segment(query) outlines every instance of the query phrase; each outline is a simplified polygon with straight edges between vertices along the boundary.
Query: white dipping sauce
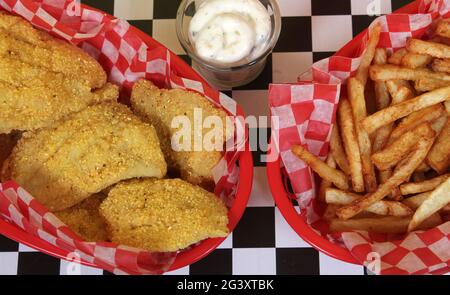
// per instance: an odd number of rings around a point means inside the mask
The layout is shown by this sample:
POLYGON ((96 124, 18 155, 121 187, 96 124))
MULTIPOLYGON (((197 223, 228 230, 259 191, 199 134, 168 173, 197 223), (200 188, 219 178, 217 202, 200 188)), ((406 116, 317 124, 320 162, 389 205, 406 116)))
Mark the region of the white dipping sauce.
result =
POLYGON ((263 53, 266 48, 271 32, 271 21, 270 16, 266 8, 257 0, 206 0, 200 4, 190 23, 189 30, 189 37, 195 48, 197 54, 204 60, 218 63, 224 65, 232 65, 253 60, 263 53))

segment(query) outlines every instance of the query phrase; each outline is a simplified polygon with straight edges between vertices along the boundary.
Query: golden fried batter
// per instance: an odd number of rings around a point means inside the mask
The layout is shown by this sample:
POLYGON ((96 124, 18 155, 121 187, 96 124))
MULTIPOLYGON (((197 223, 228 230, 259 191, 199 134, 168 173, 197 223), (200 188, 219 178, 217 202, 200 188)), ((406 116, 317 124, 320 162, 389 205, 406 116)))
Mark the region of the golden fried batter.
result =
POLYGON ((92 195, 122 180, 138 177, 164 177, 167 169, 155 130, 151 125, 142 122, 124 105, 116 103, 104 103, 89 107, 81 112, 70 115, 66 120, 58 123, 54 127, 31 132, 24 133, 8 160, 4 163, 2 174, 2 180, 13 179, 27 190, 51 211, 59 211, 70 207, 92 195))
POLYGON ((0 12, 0 98, 0 133, 8 133, 14 130, 27 131, 49 126, 54 122, 73 112, 77 112, 91 105, 104 101, 116 101, 118 97, 118 87, 111 84, 106 84, 106 74, 98 62, 80 49, 66 42, 56 39, 45 33, 33 28, 28 22, 18 17, 9 15, 4 12, 0 12))
POLYGON ((30 87, 24 86, 18 87, 0 81, 0 121, 0 133, 9 133, 13 130, 35 130, 39 128, 51 126, 55 121, 73 112, 79 111, 97 102, 108 101, 115 101, 118 96, 118 90, 117 86, 110 84, 106 84, 104 88, 84 94, 75 95, 74 91, 71 93, 61 90, 53 90, 45 87, 37 86, 30 87))
POLYGON ((111 189, 107 197, 100 206, 100 213, 106 220, 110 237, 113 242, 156 252, 167 252, 181 250, 206 238, 225 237, 229 231, 227 226, 228 222, 227 209, 221 200, 213 194, 199 187, 178 179, 165 179, 161 180, 149 179, 133 180, 120 183, 111 189))
POLYGON ((86 199, 80 203, 63 211, 55 212, 55 215, 84 240, 88 242, 96 242, 109 241, 105 221, 99 213, 99 206, 106 196, 106 195, 100 193, 92 196, 86 199))
MULTIPOLYGON (((133 110, 138 114, 154 125, 158 133, 166 160, 170 169, 180 172, 182 178, 190 183, 202 185, 206 188, 210 188, 214 183, 211 169, 218 163, 222 156, 221 151, 174 151, 171 146, 171 138, 179 128, 171 128, 172 119, 177 116, 183 115, 188 117, 193 127, 194 124, 194 109, 198 108, 202 109, 202 117, 213 116, 219 116, 225 129, 222 138, 221 145, 234 134, 233 128, 225 128, 227 122, 226 118, 227 114, 222 110, 216 107, 204 97, 196 93, 178 89, 168 90, 156 88, 150 81, 144 80, 140 80, 134 86, 132 93, 131 101, 133 110)), ((211 130, 204 127, 200 132, 204 135, 211 130)), ((191 128, 191 143, 195 137, 194 128, 191 128)))
POLYGON ((29 22, 18 16, 14 16, 0 10, 0 56, 9 55, 29 64, 47 69, 49 71, 60 73, 67 77, 82 81, 83 83, 91 88, 101 88, 106 82, 106 74, 99 63, 93 58, 77 47, 70 44, 62 40, 57 39, 51 36, 47 33, 34 28, 29 22))

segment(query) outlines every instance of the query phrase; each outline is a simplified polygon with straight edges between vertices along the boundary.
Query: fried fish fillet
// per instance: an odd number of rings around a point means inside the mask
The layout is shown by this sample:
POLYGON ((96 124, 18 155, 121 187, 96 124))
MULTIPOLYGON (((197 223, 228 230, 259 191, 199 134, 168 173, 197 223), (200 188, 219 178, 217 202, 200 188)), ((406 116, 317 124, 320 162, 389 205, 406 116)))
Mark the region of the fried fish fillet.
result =
POLYGON ((118 86, 106 83, 106 73, 98 62, 80 49, 70 44, 52 37, 48 34, 33 28, 28 22, 19 17, 0 12, 0 98, 0 133, 9 133, 13 130, 33 130, 50 125, 54 122, 73 112, 77 112, 91 105, 105 101, 116 101, 118 97, 118 86))
POLYGON ((104 103, 89 107, 82 111, 71 115, 65 120, 52 127, 24 133, 11 155, 3 165, 2 174, 2 180, 13 179, 27 190, 51 211, 59 211, 70 207, 114 184, 122 180, 137 177, 153 177, 162 178, 166 173, 166 165, 155 129, 150 125, 141 121, 124 105, 116 103, 104 103))
MULTIPOLYGON (((198 151, 174 151, 172 148, 171 138, 178 130, 178 128, 172 128, 172 120, 178 116, 186 116, 193 127, 195 109, 201 109, 203 118, 211 116, 217 116, 222 122, 224 129, 221 136, 219 145, 223 148, 223 143, 235 133, 226 118, 226 112, 216 107, 204 97, 196 93, 179 89, 168 90, 164 89, 160 89, 147 80, 141 80, 134 84, 131 99, 132 108, 135 112, 153 125, 158 132, 164 154, 170 170, 178 171, 181 175, 181 178, 191 183, 201 185, 207 188, 211 188, 214 184, 212 170, 220 160, 222 156, 222 152, 217 150, 209 151, 204 150, 198 151)), ((212 129, 204 128, 198 132, 195 128, 191 128, 191 147, 193 147, 194 137, 200 135, 204 136, 212 129)))
POLYGON ((186 182, 180 179, 143 179, 123 182, 112 188, 107 197, 100 206, 100 213, 106 220, 110 237, 113 242, 156 252, 170 252, 180 250, 207 238, 224 237, 228 234, 228 225, 227 209, 222 201, 215 195, 199 187, 186 182))
POLYGON ((55 212, 55 215, 84 240, 88 242, 98 242, 109 241, 108 238, 107 227, 103 218, 99 213, 99 206, 106 196, 106 195, 100 193, 92 196, 86 199, 80 203, 63 211, 55 212))
POLYGON ((106 74, 98 62, 83 51, 77 47, 66 42, 53 37, 45 32, 34 28, 29 22, 18 16, 14 16, 0 10, 0 55, 9 55, 29 64, 46 69, 51 72, 62 73, 64 76, 81 81, 91 88, 101 88, 106 82, 106 74))
POLYGON ((79 111, 98 102, 115 101, 118 96, 118 90, 117 86, 111 84, 107 84, 102 88, 93 92, 87 91, 83 94, 77 95, 72 91, 57 90, 48 88, 44 86, 23 86, 19 87, 0 81, 0 121, 0 133, 9 133, 14 130, 28 131, 50 126, 56 121, 64 117, 73 112, 79 111))

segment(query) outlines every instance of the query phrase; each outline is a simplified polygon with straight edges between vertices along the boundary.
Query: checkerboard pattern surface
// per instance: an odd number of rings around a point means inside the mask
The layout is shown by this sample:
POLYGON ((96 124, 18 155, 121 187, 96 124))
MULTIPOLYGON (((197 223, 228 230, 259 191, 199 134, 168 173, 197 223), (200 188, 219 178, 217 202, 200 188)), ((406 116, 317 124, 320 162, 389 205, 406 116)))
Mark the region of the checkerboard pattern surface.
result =
MULTIPOLYGON (((265 165, 261 159, 268 146, 261 145, 254 153, 255 173, 252 192, 247 210, 236 229, 220 247, 202 260, 192 265, 170 273, 183 275, 192 274, 229 274, 242 275, 251 274, 272 275, 276 274, 307 275, 347 274, 362 275, 367 274, 363 267, 342 262, 334 259, 313 249, 292 230, 274 204, 266 179, 265 165)), ((267 98, 268 83, 295 82, 298 74, 308 69, 313 62, 328 57, 368 26, 375 17, 374 14, 386 14, 412 1, 403 0, 279 0, 282 14, 282 32, 274 52, 269 58, 265 69, 258 79, 246 86, 224 91, 238 102, 248 115, 265 116, 269 114, 267 98)), ((178 42, 175 31, 175 16, 180 0, 80 0, 84 3, 129 21, 133 25, 152 36, 187 61, 192 63, 178 42)), ((68 263, 39 252, 0 236, 0 274, 46 274, 63 275, 75 273, 90 275, 109 274, 99 269, 82 266, 77 269, 68 263)), ((268 141, 270 127, 268 123, 251 130, 263 143, 268 141)))

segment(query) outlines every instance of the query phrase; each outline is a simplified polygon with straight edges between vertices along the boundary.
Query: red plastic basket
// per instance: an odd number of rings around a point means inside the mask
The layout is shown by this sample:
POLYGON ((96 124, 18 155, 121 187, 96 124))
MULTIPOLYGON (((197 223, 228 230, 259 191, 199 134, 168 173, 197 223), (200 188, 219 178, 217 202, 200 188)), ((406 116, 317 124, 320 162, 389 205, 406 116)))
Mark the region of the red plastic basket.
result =
MULTIPOLYGON (((239 156, 238 160, 240 169, 238 186, 234 202, 228 213, 229 221, 228 225, 230 232, 232 232, 245 211, 252 188, 253 174, 253 163, 252 154, 247 143, 245 150, 239 156)), ((25 245, 52 256, 62 259, 66 259, 69 252, 54 246, 43 240, 22 230, 16 226, 6 222, 0 218, 0 234, 25 245)), ((205 240, 187 250, 180 253, 176 258, 169 271, 175 270, 191 264, 201 259, 206 256, 218 247, 226 238, 215 238, 205 240)), ((207 83, 201 76, 180 58, 174 55, 172 61, 172 65, 175 72, 180 77, 207 83)), ((136 28, 131 26, 131 31, 139 37, 151 48, 165 47, 161 44, 143 32, 136 28)), ((85 265, 95 267, 100 267, 84 260, 79 261, 85 265)), ((81 7, 100 11, 87 5, 81 4, 81 7)), ((107 14, 107 18, 114 19, 114 17, 107 14)))
MULTIPOLYGON (((284 181, 282 177, 280 158, 275 161, 267 163, 267 173, 269 185, 274 199, 281 213, 288 223, 298 235, 316 249, 330 256, 343 261, 356 264, 360 264, 347 249, 333 243, 316 233, 306 222, 305 217, 299 214, 294 207, 288 192, 286 192, 284 181)), ((363 37, 367 33, 367 29, 358 35, 337 52, 335 55, 353 57, 355 52, 360 47, 363 37)), ((395 13, 403 13, 412 14, 418 12, 419 5, 419 1, 415 1, 394 12, 395 13)), ((275 147, 271 142, 271 149, 275 147)))

